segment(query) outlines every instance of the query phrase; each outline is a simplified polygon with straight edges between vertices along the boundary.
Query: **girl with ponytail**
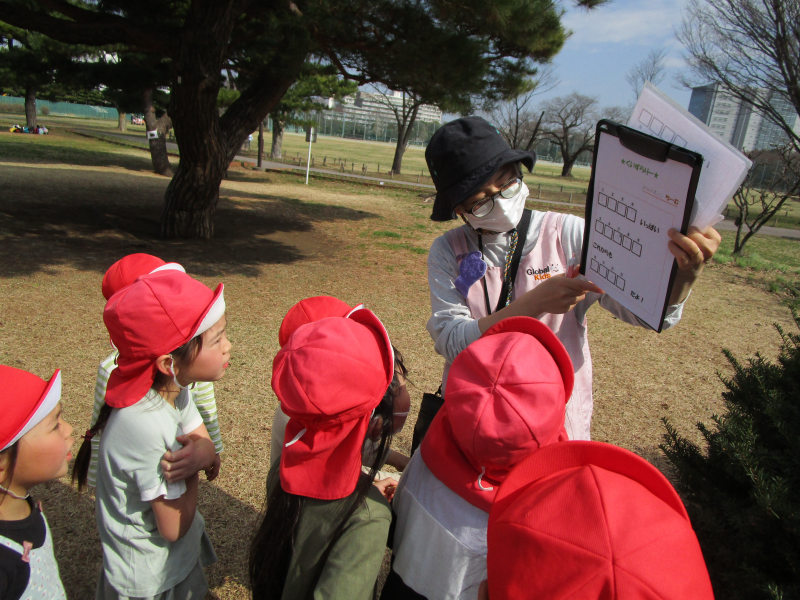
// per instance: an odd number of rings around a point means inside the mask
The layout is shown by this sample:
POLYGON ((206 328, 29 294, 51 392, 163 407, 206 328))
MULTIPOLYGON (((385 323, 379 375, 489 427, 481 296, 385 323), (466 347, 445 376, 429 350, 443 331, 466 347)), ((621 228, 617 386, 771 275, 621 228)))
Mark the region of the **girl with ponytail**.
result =
POLYGON ((104 321, 118 355, 116 368, 110 373, 104 403, 92 428, 88 431, 72 472, 81 489, 86 483, 91 455, 91 440, 97 432, 103 431, 97 459, 96 515, 104 559, 95 599, 99 600, 127 600, 131 598, 153 600, 202 598, 208 590, 203 568, 217 559, 205 530, 203 517, 197 512, 198 471, 213 469, 216 451, 188 388, 194 383, 217 381, 224 376, 232 348, 226 336, 225 302, 221 283, 214 292, 179 270, 161 270, 139 277, 134 283, 111 296, 104 310, 104 321), (168 477, 174 465, 164 459, 182 448, 197 457, 197 470, 187 477, 168 477))

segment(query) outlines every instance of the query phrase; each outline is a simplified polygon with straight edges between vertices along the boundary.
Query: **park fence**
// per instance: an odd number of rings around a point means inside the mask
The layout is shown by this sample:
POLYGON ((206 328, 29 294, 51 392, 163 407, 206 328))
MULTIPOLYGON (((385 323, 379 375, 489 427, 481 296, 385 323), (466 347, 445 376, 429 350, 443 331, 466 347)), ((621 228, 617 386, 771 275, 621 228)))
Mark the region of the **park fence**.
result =
MULTIPOLYGON (((61 116, 69 116, 87 118, 97 118, 118 120, 118 112, 115 108, 63 102, 54 102, 36 99, 37 114, 45 114, 61 116)), ((24 98, 8 96, 0 96, 0 112, 7 111, 19 112, 24 114, 24 98)))

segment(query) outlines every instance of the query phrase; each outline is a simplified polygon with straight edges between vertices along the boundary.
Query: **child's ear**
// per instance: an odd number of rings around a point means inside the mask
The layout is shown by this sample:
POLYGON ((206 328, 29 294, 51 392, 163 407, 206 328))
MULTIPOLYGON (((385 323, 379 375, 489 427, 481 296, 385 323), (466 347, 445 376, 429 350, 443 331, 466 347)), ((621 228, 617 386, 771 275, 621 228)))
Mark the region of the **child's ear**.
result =
POLYGON ((156 366, 159 372, 170 377, 172 376, 173 359, 170 354, 160 355, 156 360, 156 366))
POLYGON ((383 424, 383 420, 381 416, 375 416, 370 422, 368 434, 371 440, 380 440, 382 434, 383 424))
POLYGON ((0 453, 0 485, 3 485, 5 487, 9 487, 6 484, 7 473, 10 462, 9 457, 9 452, 8 451, 0 453))

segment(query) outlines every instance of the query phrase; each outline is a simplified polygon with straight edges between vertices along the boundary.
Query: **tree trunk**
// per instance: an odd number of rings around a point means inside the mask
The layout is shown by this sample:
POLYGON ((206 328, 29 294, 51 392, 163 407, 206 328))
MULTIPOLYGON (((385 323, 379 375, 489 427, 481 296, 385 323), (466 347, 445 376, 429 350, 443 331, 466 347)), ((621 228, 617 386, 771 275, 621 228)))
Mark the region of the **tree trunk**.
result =
POLYGON ((578 156, 576 155, 568 159, 565 156, 561 174, 562 177, 570 177, 573 166, 578 156))
POLYGON ((404 153, 409 143, 412 129, 415 122, 419 106, 415 106, 410 114, 408 115, 406 123, 401 123, 399 117, 397 118, 398 134, 396 149, 392 165, 392 171, 397 174, 401 174, 402 162, 404 153))
POLYGON ((169 112, 180 149, 180 161, 175 174, 166 191, 161 221, 161 236, 168 238, 189 238, 210 239, 214 234, 213 220, 219 197, 219 187, 224 175, 242 144, 276 106, 298 75, 307 57, 304 45, 300 44, 280 52, 280 69, 265 69, 254 79, 222 116, 218 115, 217 100, 224 60, 234 26, 241 14, 240 9, 230 7, 245 4, 226 2, 191 2, 185 22, 193 24, 182 28, 173 60, 176 78, 171 87, 169 112))
POLYGON ((398 136, 392 166, 392 171, 397 174, 401 174, 402 163, 405 147, 404 141, 405 137, 405 130, 398 128, 398 136))
POLYGON ((263 120, 259 122, 258 135, 258 146, 257 167, 261 168, 263 160, 264 140, 264 124, 263 120))
POLYGON ((29 84, 26 88, 25 104, 26 124, 29 128, 37 126, 36 101, 36 88, 33 84, 29 84))
POLYGON ((282 155, 282 141, 284 133, 284 123, 273 118, 273 126, 271 150, 271 158, 276 159, 280 159, 282 155))
POLYGON ((537 138, 541 123, 544 117, 545 111, 542 111, 540 116, 536 124, 527 144, 525 148, 526 151, 530 151, 533 145, 537 138))
POLYGON ((118 110, 118 130, 124 133, 127 129, 127 114, 118 110))
POLYGON ((173 175, 169 160, 166 143, 166 133, 171 126, 171 121, 165 112, 161 119, 156 119, 155 110, 152 99, 152 89, 148 89, 143 92, 144 119, 148 135, 148 139, 154 172, 160 175, 169 176, 173 175), (153 131, 157 132, 157 137, 153 138, 150 137, 153 131))

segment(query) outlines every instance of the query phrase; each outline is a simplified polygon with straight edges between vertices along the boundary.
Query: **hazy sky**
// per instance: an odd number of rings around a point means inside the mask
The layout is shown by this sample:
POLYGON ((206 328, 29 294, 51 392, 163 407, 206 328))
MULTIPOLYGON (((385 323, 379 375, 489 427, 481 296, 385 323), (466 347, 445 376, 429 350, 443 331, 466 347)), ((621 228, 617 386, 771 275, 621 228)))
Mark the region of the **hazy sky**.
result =
POLYGON ((570 1, 563 2, 568 11, 563 20, 564 26, 574 32, 554 61, 560 82, 556 89, 540 98, 564 95, 574 91, 599 97, 601 105, 628 105, 635 97, 624 77, 651 49, 663 47, 669 51, 667 61, 668 73, 658 87, 684 107, 688 107, 690 92, 679 87, 674 77, 686 68, 682 55, 683 49, 674 32, 682 20, 682 9, 687 0, 615 0, 592 11, 577 10, 570 1))

